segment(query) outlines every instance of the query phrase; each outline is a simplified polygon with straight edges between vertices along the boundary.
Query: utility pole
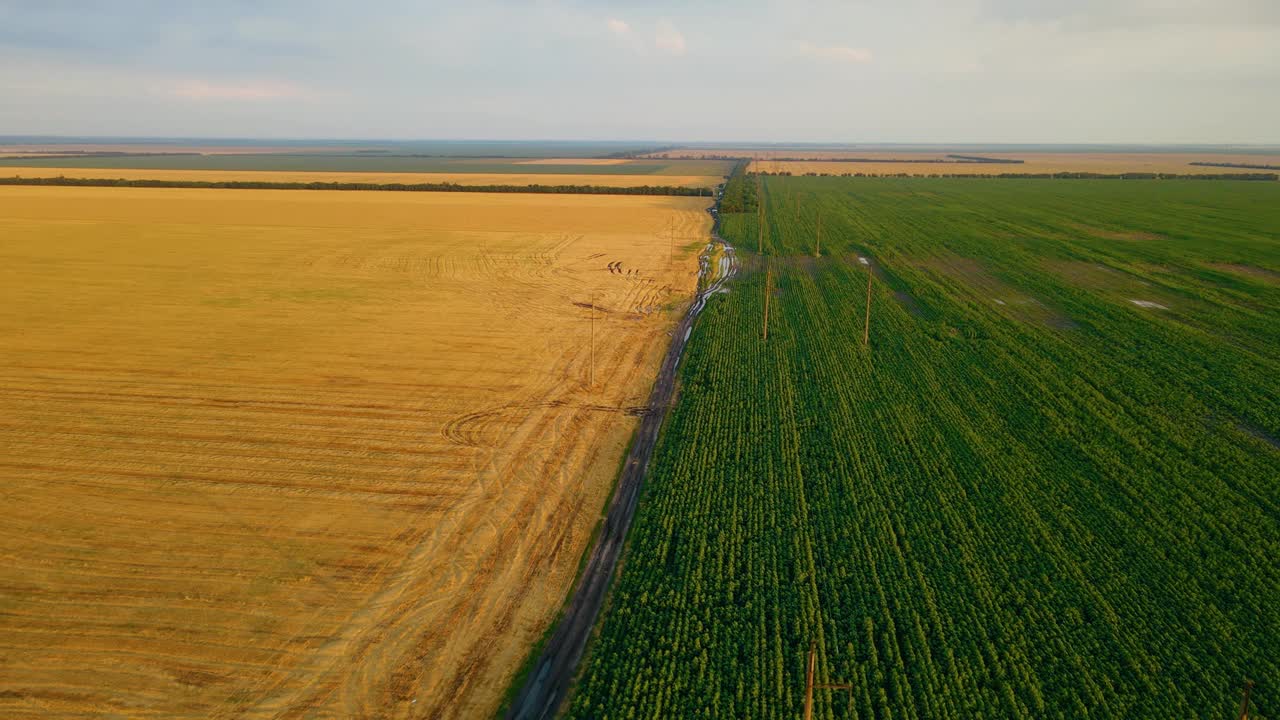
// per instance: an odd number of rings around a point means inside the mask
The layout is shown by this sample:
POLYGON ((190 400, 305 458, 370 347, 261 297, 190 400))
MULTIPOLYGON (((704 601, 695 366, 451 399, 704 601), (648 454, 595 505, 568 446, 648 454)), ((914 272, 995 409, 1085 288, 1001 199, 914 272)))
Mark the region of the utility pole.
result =
POLYGON ((771 269, 767 270, 765 290, 764 303, 763 330, 763 339, 767 344, 769 310, 771 291, 771 269))
POLYGON ((803 719, 812 720, 813 692, 814 688, 821 689, 845 690, 850 692, 850 702, 852 702, 852 685, 848 683, 835 683, 815 684, 814 679, 816 660, 815 648, 817 642, 811 640, 808 659, 806 678, 806 688, 803 719))
POLYGON ((864 326, 864 346, 869 346, 869 324, 871 311, 872 291, 872 268, 868 260, 868 276, 867 297, 866 318, 864 326))
POLYGON ((674 235, 674 216, 672 216, 670 221, 669 236, 669 260, 668 262, 669 268, 672 263, 673 259, 674 235))
POLYGON ((589 392, 593 394, 594 388, 594 360, 595 356, 594 351, 594 315, 595 311, 594 296, 593 290, 589 297, 590 344, 589 377, 589 392))
POLYGON ((817 227, 815 251, 814 256, 816 257, 820 257, 820 246, 822 226, 822 217, 820 212, 817 219, 817 227))
POLYGON ((765 213, 763 191, 763 181, 757 178, 757 193, 758 215, 758 252, 762 255, 764 254, 763 241, 764 243, 765 217, 765 213))
POLYGON ((1246 678, 1243 689, 1243 695, 1240 712, 1239 720, 1248 720, 1249 716, 1250 694, 1255 682, 1246 678))

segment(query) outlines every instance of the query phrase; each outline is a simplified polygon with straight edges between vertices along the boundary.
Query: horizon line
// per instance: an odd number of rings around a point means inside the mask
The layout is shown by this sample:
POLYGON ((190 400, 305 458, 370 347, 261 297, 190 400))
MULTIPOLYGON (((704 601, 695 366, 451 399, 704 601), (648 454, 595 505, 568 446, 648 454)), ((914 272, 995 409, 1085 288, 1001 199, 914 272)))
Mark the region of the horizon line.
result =
POLYGON ((0 133, 0 141, 12 144, 28 144, 34 141, 126 141, 173 142, 214 141, 219 142, 244 141, 366 143, 387 142, 403 143, 424 142, 517 144, 522 143, 574 144, 639 144, 672 146, 697 145, 809 147, 892 146, 936 146, 940 147, 971 146, 1037 147, 1042 146, 1075 147, 1184 147, 1188 146, 1280 148, 1280 141, 1160 141, 1012 141, 862 140, 759 140, 725 139, 571 138, 399 137, 364 136, 360 137, 208 135, 146 135, 44 134, 0 133))

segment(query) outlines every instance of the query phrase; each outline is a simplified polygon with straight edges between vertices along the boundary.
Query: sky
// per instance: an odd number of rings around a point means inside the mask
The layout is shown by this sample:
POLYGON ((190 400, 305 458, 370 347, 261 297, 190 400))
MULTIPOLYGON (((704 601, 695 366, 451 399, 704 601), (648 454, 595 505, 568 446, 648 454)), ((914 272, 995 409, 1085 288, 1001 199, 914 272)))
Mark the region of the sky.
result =
POLYGON ((1176 143, 1280 143, 1280 0, 1070 0, 618 1, 252 0, 0 0, 0 135, 434 139, 546 139, 773 142, 1176 143))

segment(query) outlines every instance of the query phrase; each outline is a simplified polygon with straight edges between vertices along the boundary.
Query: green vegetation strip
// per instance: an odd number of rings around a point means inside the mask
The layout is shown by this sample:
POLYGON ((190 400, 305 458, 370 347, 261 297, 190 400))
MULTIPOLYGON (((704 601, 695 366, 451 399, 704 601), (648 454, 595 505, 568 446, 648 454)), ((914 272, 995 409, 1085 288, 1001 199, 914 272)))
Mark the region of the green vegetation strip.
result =
POLYGON ((572 718, 799 718, 809 643, 817 641, 817 682, 851 682, 853 691, 816 691, 816 718, 1130 718, 1235 717, 1245 677, 1255 679, 1253 718, 1280 716, 1280 342, 1280 186, 1264 183, 969 182, 928 179, 764 178, 764 233, 759 232, 754 181, 735 176, 725 191, 723 234, 755 270, 712 299, 689 344, 681 374, 682 394, 654 456, 619 579, 567 715, 572 718), (874 270, 869 347, 862 346, 869 266, 874 270), (820 214, 822 257, 812 256, 820 214), (768 286, 769 339, 761 338, 768 286))
POLYGON ((322 182, 204 181, 52 177, 31 178, 30 177, 0 177, 0 185, 17 186, 121 187, 152 188, 313 190, 361 191, 449 192, 559 194, 646 195, 691 196, 712 196, 712 190, 708 188, 672 186, 635 186, 623 187, 588 185, 466 185, 454 183, 378 183, 322 182))
MULTIPOLYGON (((850 177, 891 178, 922 177, 956 179, 1033 179, 1056 180, 1227 180, 1250 181, 1280 181, 1280 173, 1210 173, 1188 174, 1137 172, 1116 173, 1070 172, 1040 173, 960 173, 952 172, 923 174, 919 173, 829 173, 807 172, 796 175, 811 177, 850 177)), ((750 175, 789 177, 794 175, 789 171, 768 172, 760 170, 750 175)), ((1010 164, 1000 161, 954 161, 950 164, 1010 164)), ((1194 165, 1210 165, 1218 167, 1248 167, 1261 168, 1270 166, 1213 164, 1205 163, 1190 163, 1194 165)), ((911 163, 924 161, 908 161, 887 160, 875 162, 892 162, 911 163)))

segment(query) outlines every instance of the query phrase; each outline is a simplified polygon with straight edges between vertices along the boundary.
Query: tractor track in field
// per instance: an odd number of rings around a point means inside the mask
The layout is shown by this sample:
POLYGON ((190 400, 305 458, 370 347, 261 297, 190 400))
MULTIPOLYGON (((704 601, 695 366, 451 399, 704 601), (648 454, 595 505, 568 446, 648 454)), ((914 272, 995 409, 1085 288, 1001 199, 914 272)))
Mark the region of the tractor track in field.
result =
POLYGON ((734 248, 719 236, 718 195, 717 202, 710 211, 716 220, 711 233, 712 239, 699 258, 699 286, 708 277, 713 278, 699 289, 693 302, 672 332, 672 341, 664 358, 614 492, 606 511, 606 516, 594 543, 588 552, 584 568, 556 625, 504 717, 510 720, 549 720, 555 717, 569 690, 607 594, 636 508, 639 492, 662 425, 675 394, 678 367, 695 321, 711 295, 721 291, 726 282, 735 275, 739 267, 734 248), (711 251, 718 245, 725 250, 713 267, 711 251))

